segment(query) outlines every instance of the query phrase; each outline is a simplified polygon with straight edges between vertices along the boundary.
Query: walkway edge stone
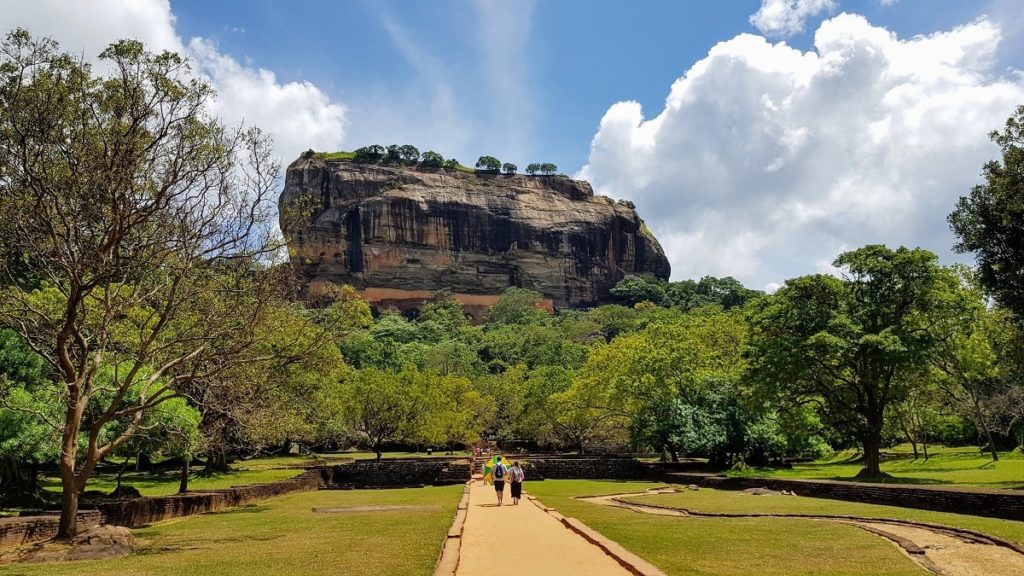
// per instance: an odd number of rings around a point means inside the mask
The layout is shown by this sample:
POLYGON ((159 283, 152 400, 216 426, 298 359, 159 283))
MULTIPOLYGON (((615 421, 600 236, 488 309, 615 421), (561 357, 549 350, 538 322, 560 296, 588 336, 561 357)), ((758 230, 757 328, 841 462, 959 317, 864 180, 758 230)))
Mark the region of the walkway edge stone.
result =
POLYGON ((462 497, 454 515, 452 525, 449 530, 433 572, 433 576, 455 576, 458 568, 461 550, 461 544, 469 503, 469 488, 471 480, 465 484, 462 497))
POLYGON ((568 529, 574 532, 599 548, 629 572, 637 576, 668 576, 664 572, 652 564, 624 548, 623 546, 599 533, 577 519, 563 516, 554 509, 545 505, 534 496, 527 496, 528 500, 564 525, 568 529))

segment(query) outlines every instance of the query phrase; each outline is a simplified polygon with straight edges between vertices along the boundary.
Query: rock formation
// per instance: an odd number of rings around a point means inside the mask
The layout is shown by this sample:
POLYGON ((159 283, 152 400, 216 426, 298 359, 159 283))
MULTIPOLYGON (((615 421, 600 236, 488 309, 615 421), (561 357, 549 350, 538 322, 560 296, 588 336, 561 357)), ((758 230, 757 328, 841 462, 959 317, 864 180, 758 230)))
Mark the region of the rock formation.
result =
POLYGON ((499 295, 510 285, 540 291, 558 307, 588 306, 610 301, 609 291, 624 275, 649 273, 666 279, 671 269, 663 251, 634 210, 605 197, 595 197, 589 183, 560 176, 536 176, 462 173, 452 171, 325 161, 305 157, 290 164, 280 199, 281 227, 292 238, 292 258, 313 291, 326 282, 350 284, 359 289, 430 291, 445 289, 462 294, 499 295))

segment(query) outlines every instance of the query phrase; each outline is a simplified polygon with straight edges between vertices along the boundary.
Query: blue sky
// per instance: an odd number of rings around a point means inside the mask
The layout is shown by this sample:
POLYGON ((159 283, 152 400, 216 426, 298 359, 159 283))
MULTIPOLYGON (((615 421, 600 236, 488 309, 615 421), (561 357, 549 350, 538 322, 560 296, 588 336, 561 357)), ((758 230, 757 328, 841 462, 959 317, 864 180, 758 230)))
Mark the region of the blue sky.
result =
MULTIPOLYGON (((285 3, 271 0, 219 1, 173 0, 179 35, 215 39, 220 51, 274 71, 283 81, 308 80, 358 112, 352 117, 350 147, 372 143, 372 138, 400 138, 389 131, 379 136, 373 125, 362 125, 359 117, 373 118, 392 111, 374 108, 395 101, 379 95, 413 92, 425 100, 431 99, 431 81, 411 62, 389 32, 385 21, 391 19, 421 52, 444 66, 443 78, 457 98, 457 110, 473 123, 470 140, 483 144, 479 149, 462 144, 447 153, 468 156, 493 153, 511 161, 551 160, 571 174, 586 164, 590 141, 605 110, 616 101, 635 100, 651 111, 663 105, 669 85, 717 43, 741 33, 758 33, 747 18, 758 9, 760 1, 700 2, 660 1, 595 3, 591 0, 506 2, 532 8, 509 11, 528 14, 520 51, 511 51, 522 61, 506 63, 516 69, 529 117, 515 122, 525 136, 517 147, 503 142, 491 131, 504 124, 495 118, 503 114, 501 102, 491 90, 492 63, 484 56, 484 40, 480 38, 481 7, 473 1, 314 1, 285 3)), ((841 3, 840 10, 857 12, 903 36, 930 33, 972 20, 985 12, 985 3, 956 0, 903 0, 889 6, 870 0, 841 3)), ((791 45, 806 50, 812 46, 813 19, 804 32, 786 39, 791 45)), ((420 149, 436 148, 443 153, 452 146, 442 141, 413 141, 420 149)))
POLYGON ((218 90, 210 109, 229 122, 246 121, 271 133, 286 164, 304 149, 339 150, 371 144, 410 143, 471 164, 484 153, 519 164, 552 161, 565 173, 590 180, 597 194, 632 200, 669 255, 675 279, 732 275, 752 287, 771 289, 788 278, 814 272, 837 272, 830 264, 840 252, 871 243, 929 248, 945 263, 971 261, 951 251, 955 240, 944 221, 958 198, 979 182, 980 167, 999 152, 987 139, 1024 100, 1024 18, 1020 0, 747 0, 743 1, 455 0, 243 1, 155 0, 8 0, 0 3, 0 24, 27 27, 89 57, 116 38, 135 37, 155 48, 183 51, 218 90))

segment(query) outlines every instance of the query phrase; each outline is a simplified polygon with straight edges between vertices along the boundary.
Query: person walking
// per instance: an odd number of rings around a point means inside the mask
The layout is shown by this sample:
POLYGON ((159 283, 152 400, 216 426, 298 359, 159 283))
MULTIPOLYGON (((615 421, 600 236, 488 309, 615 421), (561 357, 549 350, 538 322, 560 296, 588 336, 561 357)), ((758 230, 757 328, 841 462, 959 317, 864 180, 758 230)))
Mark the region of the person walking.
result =
POLYGON ((518 461, 515 461, 509 471, 509 476, 511 496, 514 505, 518 505, 521 498, 522 490, 522 484, 525 477, 525 474, 518 461))
POLYGON ((492 470, 493 483, 495 488, 499 508, 503 505, 503 501, 505 482, 505 477, 508 471, 503 463, 502 464, 501 458, 497 458, 492 470))

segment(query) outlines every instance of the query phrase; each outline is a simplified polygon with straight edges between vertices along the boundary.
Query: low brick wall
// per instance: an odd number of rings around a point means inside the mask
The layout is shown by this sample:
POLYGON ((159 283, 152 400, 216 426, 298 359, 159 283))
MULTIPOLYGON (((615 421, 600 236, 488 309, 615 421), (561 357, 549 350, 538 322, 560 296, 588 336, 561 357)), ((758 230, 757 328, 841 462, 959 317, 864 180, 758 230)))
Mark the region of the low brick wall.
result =
POLYGON ((97 506, 104 523, 129 527, 135 527, 169 519, 220 510, 248 504, 269 498, 295 492, 316 490, 323 483, 323 472, 319 469, 311 469, 291 479, 273 483, 233 487, 228 489, 199 491, 160 497, 150 497, 101 503, 97 506))
POLYGON ((558 479, 639 479, 645 477, 646 471, 640 463, 630 458, 594 457, 596 458, 541 458, 531 459, 523 463, 524 472, 527 479, 539 479, 543 478, 558 479))
MULTIPOLYGON (((59 514, 48 515, 0 518, 0 548, 15 546, 51 539, 56 536, 59 526, 59 514)), ((78 512, 78 531, 86 530, 97 526, 101 521, 101 514, 94 510, 78 512)))
POLYGON ((358 461, 331 467, 327 483, 334 486, 357 487, 391 487, 458 484, 466 482, 470 477, 470 463, 465 460, 431 459, 413 460, 389 460, 378 461, 358 461))
POLYGON ((963 514, 1017 520, 1024 520, 1024 492, 1006 490, 958 487, 879 484, 841 481, 764 478, 732 478, 711 474, 669 473, 656 476, 658 480, 679 484, 691 484, 715 489, 738 490, 762 487, 780 491, 789 490, 800 496, 815 497, 963 514))

